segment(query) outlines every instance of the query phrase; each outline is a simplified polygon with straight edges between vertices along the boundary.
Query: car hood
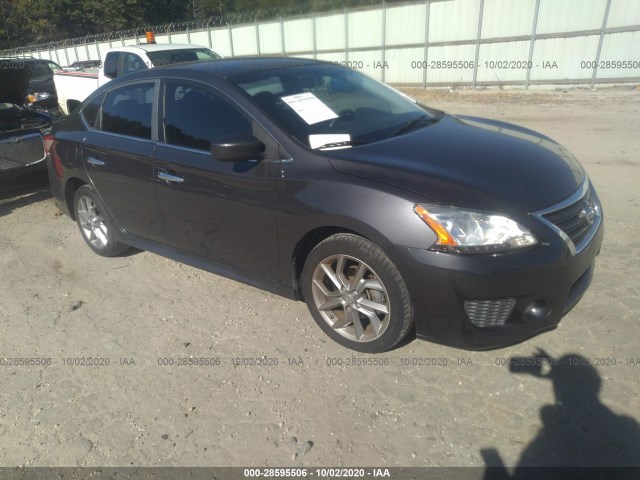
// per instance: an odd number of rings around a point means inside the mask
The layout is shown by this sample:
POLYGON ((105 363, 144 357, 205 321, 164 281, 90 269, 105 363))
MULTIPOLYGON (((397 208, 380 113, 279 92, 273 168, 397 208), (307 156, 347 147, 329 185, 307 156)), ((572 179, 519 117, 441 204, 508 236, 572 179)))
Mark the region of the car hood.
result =
POLYGON ((30 76, 33 65, 30 63, 20 61, 20 59, 13 59, 9 60, 3 60, 2 68, 0 68, 0 84, 3 88, 0 88, 0 103, 11 103, 17 105, 24 105, 30 76))
POLYGON ((584 170, 570 152, 549 138, 530 130, 503 122, 473 117, 444 115, 439 121, 413 132, 359 147, 332 151, 330 161, 334 169, 342 173, 379 181, 414 192, 434 203, 494 211, 523 213, 535 211, 557 203, 575 192, 584 179, 584 170))

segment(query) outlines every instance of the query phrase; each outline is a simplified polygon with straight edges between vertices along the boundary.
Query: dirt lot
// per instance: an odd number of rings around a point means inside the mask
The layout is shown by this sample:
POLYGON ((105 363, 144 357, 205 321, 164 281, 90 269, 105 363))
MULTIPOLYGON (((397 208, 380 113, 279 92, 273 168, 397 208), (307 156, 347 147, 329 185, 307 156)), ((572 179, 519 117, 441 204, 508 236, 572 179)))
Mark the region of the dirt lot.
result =
POLYGON ((575 153, 589 172, 604 204, 607 234, 590 291, 555 331, 510 348, 489 352, 467 352, 417 341, 375 358, 388 365, 346 365, 351 353, 330 341, 314 323, 305 306, 145 252, 108 260, 97 256, 86 247, 74 223, 58 213, 46 189, 0 203, 0 358, 0 464, 4 466, 243 466, 247 465, 396 466, 570 465, 640 464, 640 347, 640 90, 619 89, 598 91, 540 92, 407 92, 431 105, 451 112, 496 118, 527 126, 555 138, 575 153), (505 359, 536 354, 540 348, 562 363, 542 368, 542 375, 511 372, 505 359), (51 365, 10 365, 9 358, 42 358, 51 365), (177 365, 188 358, 212 358, 210 366, 177 365), (102 366, 67 365, 80 357, 97 358, 102 366), (249 358, 263 358, 268 365, 235 366, 249 358), (411 365, 427 358, 441 365, 411 365))

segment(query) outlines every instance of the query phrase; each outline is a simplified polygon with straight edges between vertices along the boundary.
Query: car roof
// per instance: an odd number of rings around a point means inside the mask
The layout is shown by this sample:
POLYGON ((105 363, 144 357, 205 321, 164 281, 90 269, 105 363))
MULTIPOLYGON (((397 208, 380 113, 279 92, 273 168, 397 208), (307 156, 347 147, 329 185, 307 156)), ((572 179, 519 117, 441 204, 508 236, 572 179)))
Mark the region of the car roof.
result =
POLYGON ((283 68, 287 69, 298 67, 327 64, 326 62, 303 58, 283 57, 244 57, 242 58, 234 58, 207 60, 177 64, 163 66, 152 70, 148 70, 148 72, 156 71, 158 73, 162 72, 166 73, 173 72, 183 74, 187 71, 199 74, 213 75, 222 79, 235 76, 242 73, 248 73, 252 70, 271 70, 276 71, 283 68))
POLYGON ((0 55, 0 59, 5 60, 18 61, 27 63, 48 62, 58 63, 53 60, 48 59, 44 58, 26 57, 15 56, 13 57, 9 56, 5 57, 0 55))

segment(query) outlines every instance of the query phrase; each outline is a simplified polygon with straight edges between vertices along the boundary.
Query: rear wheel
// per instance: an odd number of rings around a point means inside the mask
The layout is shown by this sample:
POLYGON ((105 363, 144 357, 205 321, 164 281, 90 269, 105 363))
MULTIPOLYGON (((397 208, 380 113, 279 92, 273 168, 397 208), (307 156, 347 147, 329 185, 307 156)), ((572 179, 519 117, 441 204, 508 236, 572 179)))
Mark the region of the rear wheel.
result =
POLYGON ((302 274, 302 287, 306 302, 316 322, 335 341, 348 348, 364 352, 374 353, 389 350, 406 336, 412 324, 412 310, 407 288, 397 268, 380 248, 362 237, 350 234, 338 234, 330 237, 317 245, 308 256, 302 274))
POLYGON ((90 248, 99 255, 106 257, 112 257, 122 254, 131 247, 117 240, 114 235, 115 227, 114 223, 110 220, 100 199, 92 187, 88 185, 84 185, 76 191, 74 199, 74 209, 77 223, 84 239, 90 248))

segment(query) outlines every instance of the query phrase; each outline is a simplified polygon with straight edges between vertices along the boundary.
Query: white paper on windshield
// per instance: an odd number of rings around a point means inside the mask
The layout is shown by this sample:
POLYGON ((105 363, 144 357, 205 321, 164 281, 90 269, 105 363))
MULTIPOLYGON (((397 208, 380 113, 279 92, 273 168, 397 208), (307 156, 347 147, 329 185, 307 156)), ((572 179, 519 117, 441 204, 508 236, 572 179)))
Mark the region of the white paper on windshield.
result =
MULTIPOLYGON (((309 143, 311 148, 315 149, 324 145, 339 142, 349 142, 351 139, 349 134, 316 134, 312 135, 309 135, 309 143)), ((341 146, 327 147, 322 150, 328 150, 346 148, 350 148, 350 145, 341 146)))
POLYGON ((338 118, 338 115, 334 112, 311 92, 306 92, 304 93, 281 97, 283 101, 287 103, 306 123, 310 125, 331 119, 338 118))

